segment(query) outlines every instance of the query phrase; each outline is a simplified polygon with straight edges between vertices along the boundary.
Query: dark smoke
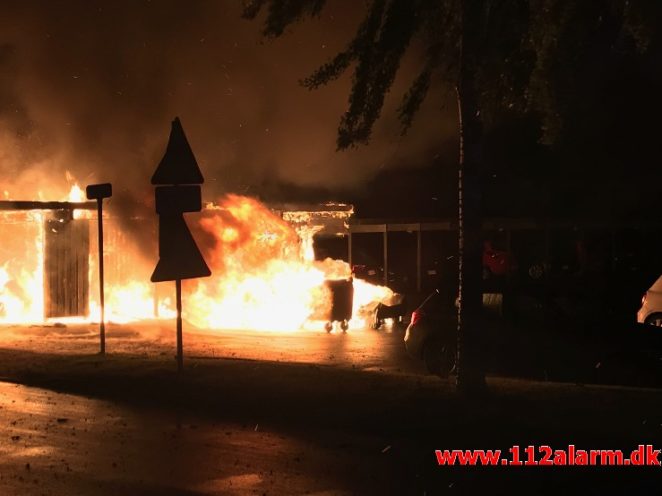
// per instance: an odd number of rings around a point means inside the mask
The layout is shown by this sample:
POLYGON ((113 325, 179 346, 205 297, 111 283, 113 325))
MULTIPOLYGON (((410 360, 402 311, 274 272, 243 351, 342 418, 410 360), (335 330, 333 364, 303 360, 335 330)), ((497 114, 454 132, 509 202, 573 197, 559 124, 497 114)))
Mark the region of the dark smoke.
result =
POLYGON ((339 153, 335 152, 335 130, 347 100, 350 74, 331 86, 310 93, 296 83, 345 45, 364 12, 364 3, 351 1, 330 2, 320 19, 299 24, 292 32, 275 41, 264 41, 260 34, 261 24, 240 19, 241 2, 201 1, 103 1, 75 0, 47 2, 37 1, 4 1, 0 18, 0 171, 5 187, 15 197, 53 196, 53 191, 67 191, 66 170, 83 185, 96 181, 112 181, 118 199, 132 212, 151 211, 152 190, 148 180, 164 150, 173 116, 179 115, 207 182, 202 193, 210 201, 225 192, 259 195, 261 186, 282 182, 300 187, 358 188, 379 171, 395 165, 424 164, 432 160, 434 147, 454 134, 453 109, 441 110, 445 96, 440 91, 430 96, 408 136, 400 138, 394 110, 407 86, 415 76, 416 46, 403 68, 369 147, 339 153))

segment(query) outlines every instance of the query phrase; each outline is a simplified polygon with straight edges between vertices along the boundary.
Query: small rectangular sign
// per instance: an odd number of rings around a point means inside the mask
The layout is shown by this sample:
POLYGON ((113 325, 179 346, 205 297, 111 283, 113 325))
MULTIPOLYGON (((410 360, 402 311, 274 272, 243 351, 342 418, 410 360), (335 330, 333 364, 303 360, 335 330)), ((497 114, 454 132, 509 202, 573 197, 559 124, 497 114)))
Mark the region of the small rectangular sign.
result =
POLYGON ((104 183, 100 184, 94 184, 86 186, 86 195, 87 199, 99 199, 108 198, 112 196, 112 187, 111 183, 104 183))

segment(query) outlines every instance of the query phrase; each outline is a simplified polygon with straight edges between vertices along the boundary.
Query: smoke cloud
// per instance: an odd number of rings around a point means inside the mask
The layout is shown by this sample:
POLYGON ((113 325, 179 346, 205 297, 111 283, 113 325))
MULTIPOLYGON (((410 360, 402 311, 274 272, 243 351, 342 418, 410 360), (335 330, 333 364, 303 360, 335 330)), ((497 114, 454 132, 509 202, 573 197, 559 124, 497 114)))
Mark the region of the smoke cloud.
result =
POLYGON ((209 201, 226 192, 260 195, 259 184, 283 182, 303 187, 357 188, 384 168, 432 161, 434 147, 455 135, 453 110, 442 110, 445 97, 441 90, 430 95, 408 135, 400 138, 394 110, 407 86, 415 76, 416 49, 404 63, 369 146, 345 152, 335 152, 336 127, 347 102, 351 73, 329 86, 310 92, 297 83, 346 45, 364 13, 365 5, 352 1, 331 1, 320 18, 299 24, 279 40, 263 40, 260 23, 240 19, 240 2, 198 1, 102 1, 77 0, 53 1, 4 1, 0 25, 0 172, 4 188, 14 198, 58 199, 68 188, 66 170, 83 186, 94 181, 113 181, 116 204, 120 198, 131 198, 133 203, 149 206, 152 195, 149 179, 165 148, 172 118, 178 114, 207 181, 202 193, 209 201))

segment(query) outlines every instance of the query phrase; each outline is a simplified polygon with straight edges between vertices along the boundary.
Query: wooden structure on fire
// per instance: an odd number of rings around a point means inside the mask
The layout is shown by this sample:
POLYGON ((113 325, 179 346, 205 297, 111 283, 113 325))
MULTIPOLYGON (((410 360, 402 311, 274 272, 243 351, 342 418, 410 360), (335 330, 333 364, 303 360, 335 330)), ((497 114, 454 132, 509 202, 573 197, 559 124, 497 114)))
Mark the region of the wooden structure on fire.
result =
POLYGON ((73 213, 76 209, 89 210, 96 209, 96 202, 52 202, 30 201, 0 201, 0 211, 10 212, 29 211, 49 211, 51 215, 43 219, 43 236, 44 310, 44 318, 78 316, 87 315, 89 308, 89 262, 90 240, 88 219, 75 219, 73 213))

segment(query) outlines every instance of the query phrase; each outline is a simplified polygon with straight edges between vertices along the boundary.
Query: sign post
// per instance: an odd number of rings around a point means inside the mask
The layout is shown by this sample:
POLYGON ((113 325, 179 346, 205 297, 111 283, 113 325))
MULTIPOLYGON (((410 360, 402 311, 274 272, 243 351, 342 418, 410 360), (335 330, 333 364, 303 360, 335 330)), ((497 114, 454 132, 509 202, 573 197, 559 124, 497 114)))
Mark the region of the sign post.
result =
POLYGON ((105 313, 104 290, 104 283, 103 230, 102 207, 103 199, 112 197, 112 185, 108 183, 88 185, 86 188, 86 195, 88 200, 97 199, 98 250, 100 305, 100 354, 105 355, 105 313))
POLYGON ((183 370, 183 336, 182 313, 181 283, 181 279, 176 279, 176 326, 177 348, 177 367, 180 372, 183 370))
POLYGON ((198 248, 192 235, 183 217, 185 212, 199 212, 201 208, 201 186, 204 179, 185 135, 179 119, 175 118, 165 154, 151 179, 151 183, 155 186, 155 201, 156 211, 159 216, 159 260, 151 278, 151 282, 175 281, 176 297, 177 365, 180 373, 183 369, 183 348, 181 280, 186 279, 211 276, 211 272, 198 248))

